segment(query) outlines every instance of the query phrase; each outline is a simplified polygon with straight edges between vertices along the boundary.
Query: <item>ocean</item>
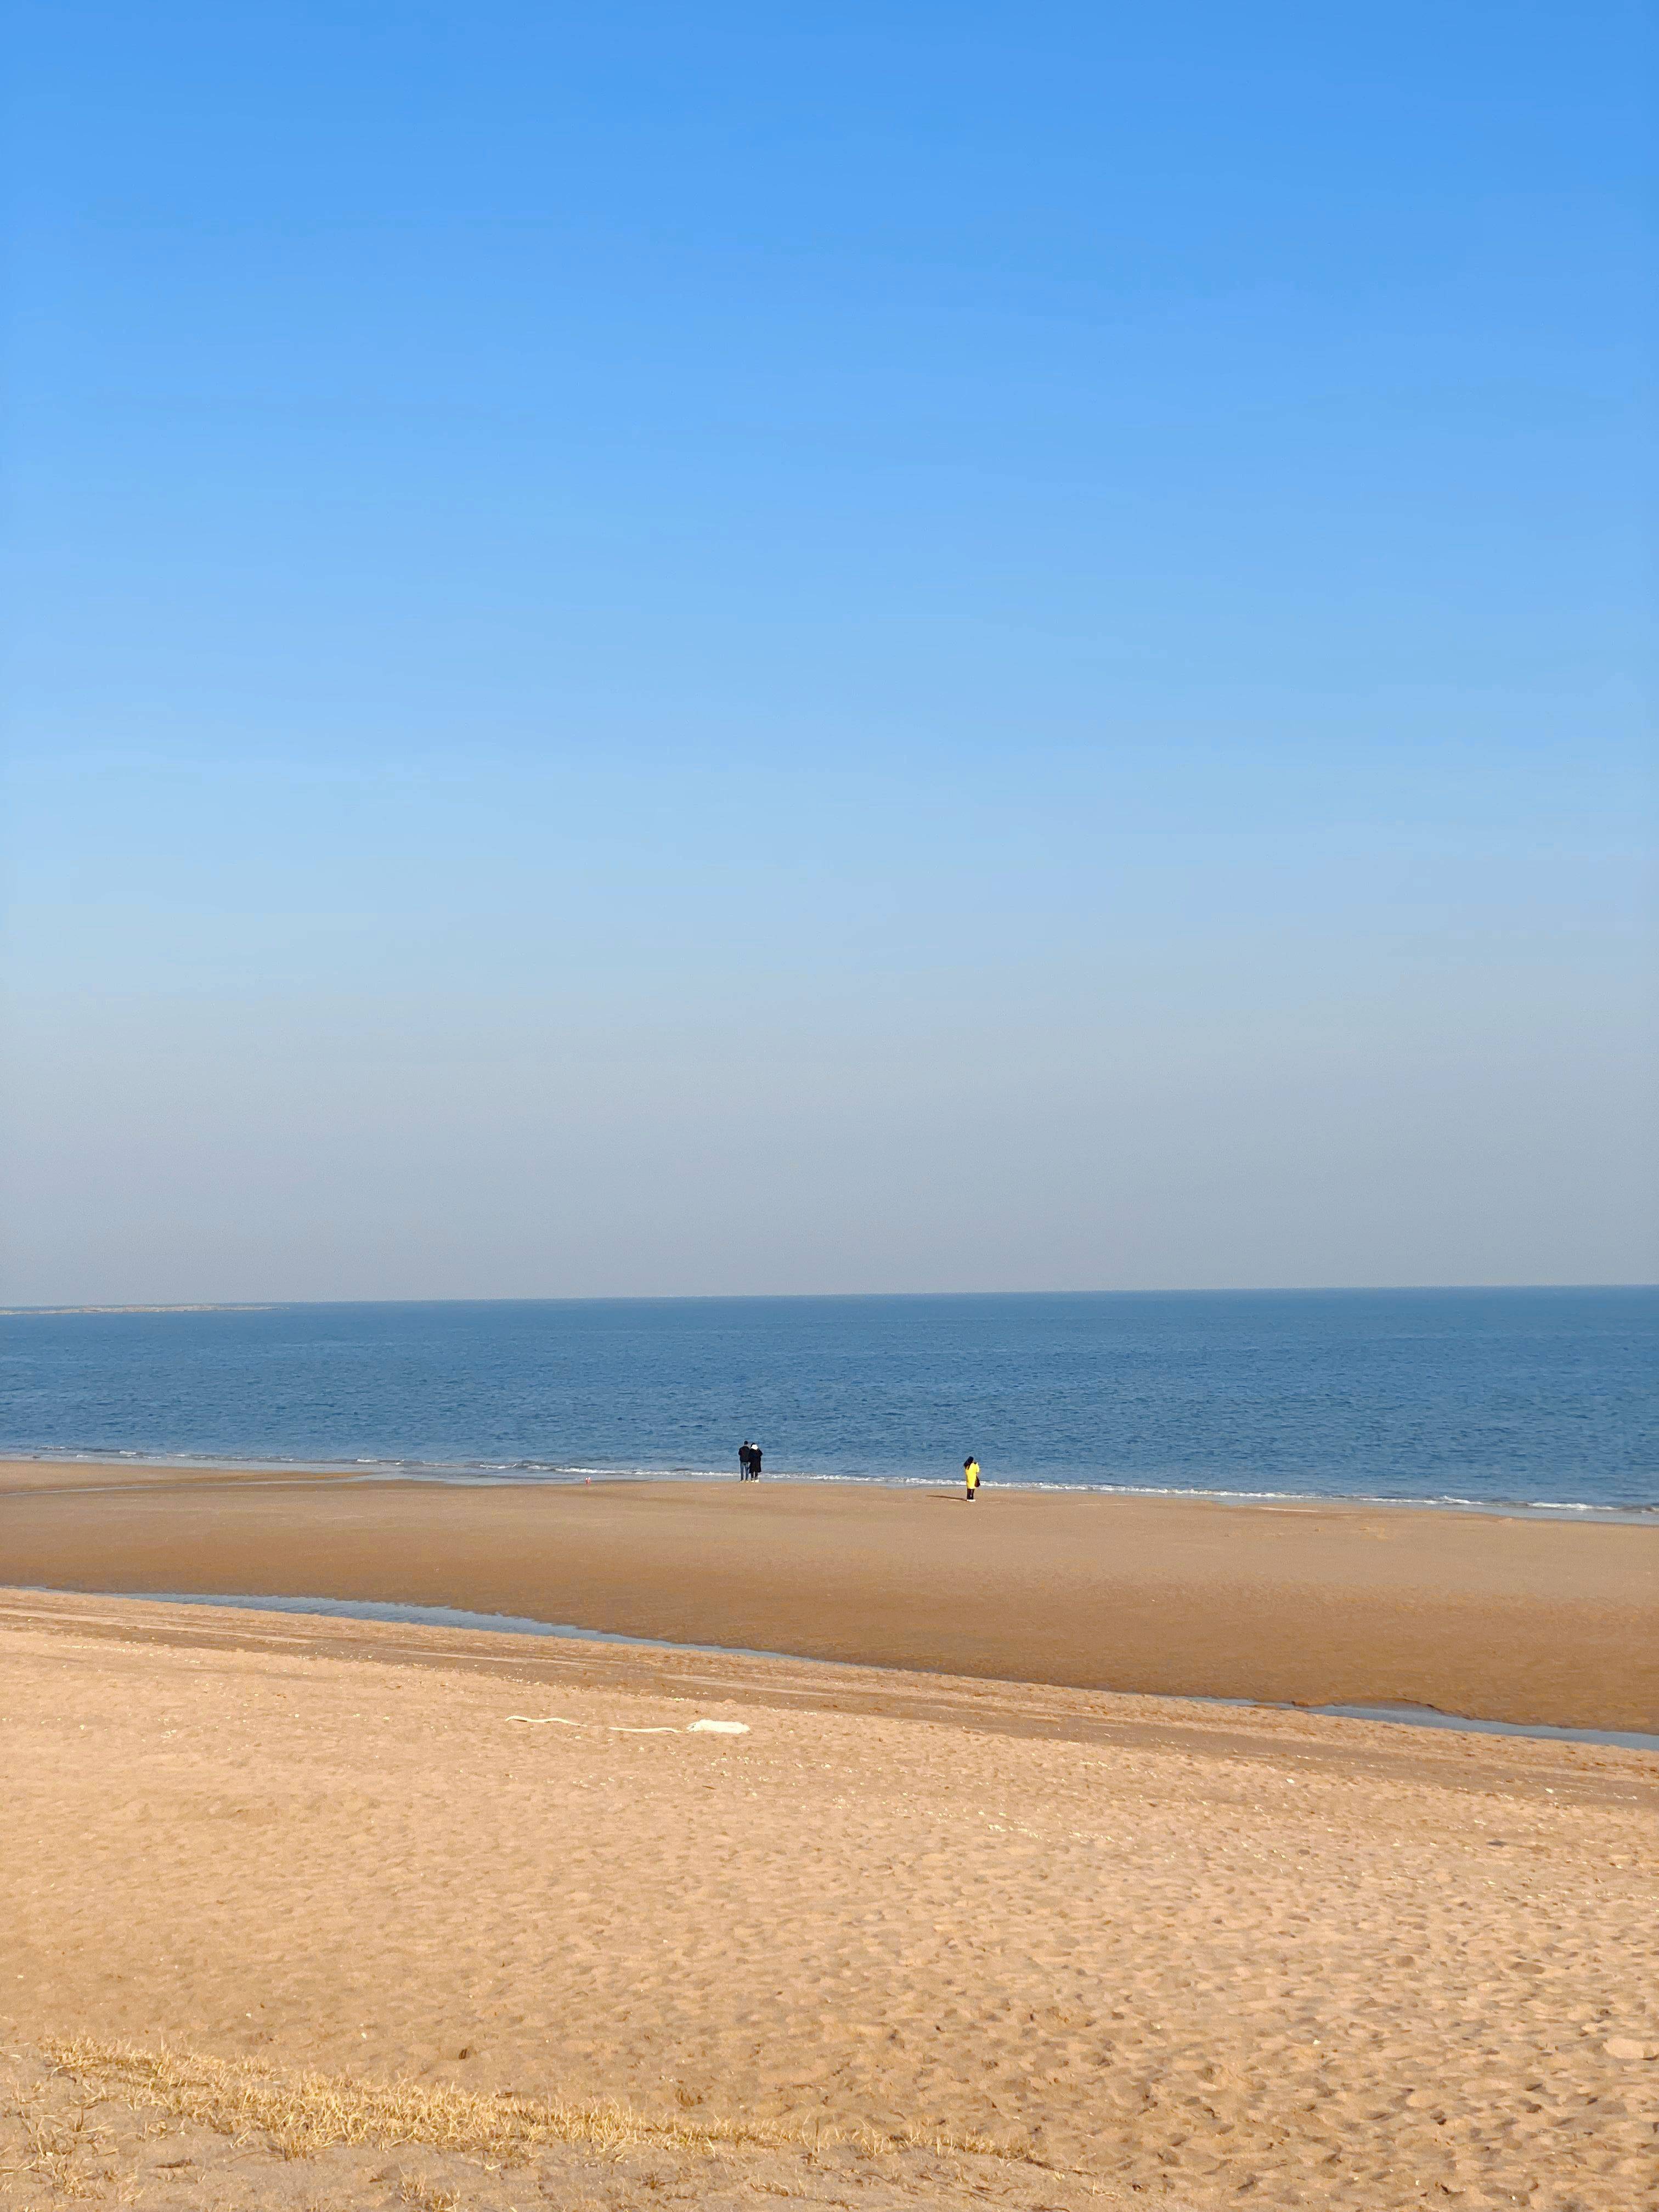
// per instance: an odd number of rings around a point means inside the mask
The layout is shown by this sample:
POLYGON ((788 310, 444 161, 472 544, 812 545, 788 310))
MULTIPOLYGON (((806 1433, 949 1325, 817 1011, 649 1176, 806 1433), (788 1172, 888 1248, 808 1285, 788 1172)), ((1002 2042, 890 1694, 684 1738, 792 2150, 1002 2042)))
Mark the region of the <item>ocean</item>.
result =
POLYGON ((601 1474, 732 1475, 744 1437, 763 1445, 766 1477, 948 1482, 971 1449, 992 1483, 1261 1498, 1368 1498, 1620 1516, 1659 1513, 1659 1288, 1143 1294, 1074 1294, 321 1304, 154 1311, 14 1312, 0 1317, 0 1452, 27 1455, 324 1466, 459 1481, 559 1480, 601 1474))

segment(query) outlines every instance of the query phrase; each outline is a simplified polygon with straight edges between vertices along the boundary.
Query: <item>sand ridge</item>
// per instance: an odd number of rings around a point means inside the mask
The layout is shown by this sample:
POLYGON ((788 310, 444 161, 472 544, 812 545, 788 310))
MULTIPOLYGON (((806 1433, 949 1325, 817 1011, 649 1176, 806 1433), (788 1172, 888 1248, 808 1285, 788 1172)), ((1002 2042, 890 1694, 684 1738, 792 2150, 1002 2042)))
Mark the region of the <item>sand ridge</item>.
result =
POLYGON ((247 1471, 142 1469, 0 1462, 0 1558, 12 1583, 46 1588, 386 1599, 572 1623, 592 1629, 1000 1680, 1303 1704, 1416 1704, 1492 1719, 1659 1732, 1659 1528, 1346 1505, 1241 1506, 1192 1499, 988 1491, 970 1510, 959 1493, 845 1483, 643 1482, 470 1487, 247 1471))
POLYGON ((1249 2193, 1274 2206, 1383 2208, 1436 2197, 1626 2212, 1653 2188, 1659 2045, 1654 1905, 1659 1767, 1643 1754, 1587 1747, 1443 1738, 1347 1759, 1404 1732, 1291 1714, 1237 1717, 1191 1707, 1167 1741, 1132 1699, 1129 1741, 1090 1737, 1121 1701, 972 1681, 929 1683, 927 1716, 849 1705, 857 1685, 827 1668, 823 1703, 767 1698, 769 1674, 798 1690, 806 1669, 641 1656, 596 1645, 455 1659, 514 1639, 454 1637, 419 1665, 396 1654, 422 1635, 329 1622, 324 1652, 297 1621, 8 1594, 0 1639, 12 1804, 0 1878, 0 2033, 15 2050, 71 2032, 382 2077, 623 2099, 641 2110, 991 2136, 1072 2179, 1206 2209, 1249 2193), (1006 1712, 1029 1698, 1032 1734, 974 1724, 976 1705, 1006 1712), (699 1717, 747 1723, 744 1736, 689 1734, 699 1717), (511 1714, 558 1714, 589 1726, 526 1729, 511 1714))

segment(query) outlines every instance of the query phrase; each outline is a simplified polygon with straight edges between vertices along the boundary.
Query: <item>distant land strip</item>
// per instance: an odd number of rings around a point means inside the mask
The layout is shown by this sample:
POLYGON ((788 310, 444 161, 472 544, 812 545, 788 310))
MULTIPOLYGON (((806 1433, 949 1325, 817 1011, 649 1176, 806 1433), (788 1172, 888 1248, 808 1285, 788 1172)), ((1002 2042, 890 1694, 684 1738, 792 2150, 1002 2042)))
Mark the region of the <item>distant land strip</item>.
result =
POLYGON ((73 1316, 222 1312, 263 1312, 274 1310, 270 1304, 223 1304, 212 1303, 171 1304, 80 1305, 71 1306, 0 1309, 0 1317, 59 1317, 73 1316))

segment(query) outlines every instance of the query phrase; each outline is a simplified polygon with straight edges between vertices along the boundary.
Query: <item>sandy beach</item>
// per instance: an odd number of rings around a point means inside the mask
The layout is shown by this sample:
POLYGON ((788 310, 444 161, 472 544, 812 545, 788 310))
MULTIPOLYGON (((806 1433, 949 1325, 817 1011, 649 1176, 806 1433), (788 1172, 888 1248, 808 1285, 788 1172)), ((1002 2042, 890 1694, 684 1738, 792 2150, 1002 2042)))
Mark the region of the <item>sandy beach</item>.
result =
POLYGON ((1659 1867, 1659 1761, 1634 1751, 1440 1733, 1013 1683, 9 1591, 0 1594, 8 1842, 0 1859, 0 2160, 8 2201, 277 2207, 744 2204, 784 2195, 806 2204, 1364 2208, 1443 2202, 1626 2212, 1653 2202, 1659 2074, 1655 1877, 1659 1867))
POLYGON ((1659 1732, 1659 1528, 1408 1509, 987 1491, 971 1509, 959 1493, 842 1483, 617 1483, 482 1488, 204 1469, 0 1462, 0 1578, 16 1585, 108 1591, 308 1595, 444 1605, 664 1639, 1057 1686, 1298 1704, 1410 1704, 1510 1722, 1659 1732))

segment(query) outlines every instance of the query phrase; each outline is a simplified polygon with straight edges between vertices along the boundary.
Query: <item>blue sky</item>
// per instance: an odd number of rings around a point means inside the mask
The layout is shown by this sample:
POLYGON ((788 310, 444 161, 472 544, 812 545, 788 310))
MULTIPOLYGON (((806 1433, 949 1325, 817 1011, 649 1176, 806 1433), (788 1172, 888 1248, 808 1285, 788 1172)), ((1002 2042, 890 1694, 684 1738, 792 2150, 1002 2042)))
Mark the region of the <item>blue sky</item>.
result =
POLYGON ((18 10, 12 120, 6 996, 7 1297, 25 1300, 1650 1279, 1655 1271, 1651 692, 1652 17, 1638 7, 447 7, 89 8, 18 10))

